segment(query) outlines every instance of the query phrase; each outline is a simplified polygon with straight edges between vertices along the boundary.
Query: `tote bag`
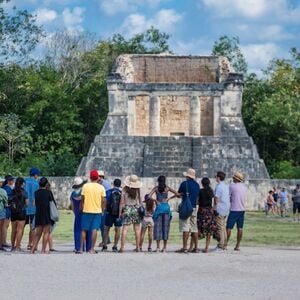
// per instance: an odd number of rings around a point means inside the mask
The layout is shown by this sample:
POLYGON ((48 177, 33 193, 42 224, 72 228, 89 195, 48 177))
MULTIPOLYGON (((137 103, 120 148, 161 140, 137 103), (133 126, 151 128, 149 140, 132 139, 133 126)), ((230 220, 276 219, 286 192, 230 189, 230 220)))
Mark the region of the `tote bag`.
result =
POLYGON ((50 219, 55 222, 59 221, 59 213, 57 208, 54 202, 55 201, 50 201, 50 219))
POLYGON ((186 183, 186 195, 182 197, 182 199, 181 203, 179 207, 179 218, 183 220, 185 220, 189 218, 192 214, 193 212, 193 208, 189 197, 188 186, 187 181, 186 183))

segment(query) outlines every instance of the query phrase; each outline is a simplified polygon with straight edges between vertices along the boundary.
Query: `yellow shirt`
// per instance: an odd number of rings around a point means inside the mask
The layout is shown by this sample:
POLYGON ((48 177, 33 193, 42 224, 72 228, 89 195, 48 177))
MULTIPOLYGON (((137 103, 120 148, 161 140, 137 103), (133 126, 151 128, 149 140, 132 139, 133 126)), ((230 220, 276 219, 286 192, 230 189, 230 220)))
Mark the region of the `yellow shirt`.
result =
POLYGON ((83 212, 86 213, 102 213, 102 200, 103 202, 106 195, 104 187, 98 183, 90 182, 92 183, 87 183, 83 186, 82 193, 83 197, 84 195, 84 203, 83 212))

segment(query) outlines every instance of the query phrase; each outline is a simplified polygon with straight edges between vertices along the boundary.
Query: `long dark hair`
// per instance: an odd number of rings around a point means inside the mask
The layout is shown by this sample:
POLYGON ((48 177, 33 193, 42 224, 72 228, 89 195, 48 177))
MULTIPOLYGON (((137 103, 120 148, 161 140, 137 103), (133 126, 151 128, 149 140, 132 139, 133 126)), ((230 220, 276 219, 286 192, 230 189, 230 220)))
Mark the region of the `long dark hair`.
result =
POLYGON ((125 186, 124 189, 126 193, 127 193, 130 198, 134 199, 138 198, 137 197, 140 193, 140 189, 138 188, 131 188, 127 186, 125 186))
POLYGON ((150 200, 146 201, 146 210, 149 212, 153 212, 154 210, 154 203, 155 203, 153 199, 148 199, 150 200))
POLYGON ((201 180, 201 183, 204 189, 209 197, 213 197, 214 195, 212 188, 210 186, 210 182, 209 178, 205 177, 201 180))
POLYGON ((22 194, 23 189, 22 186, 23 185, 25 181, 22 177, 18 177, 15 182, 14 190, 16 194, 22 194))
POLYGON ((159 176, 157 180, 158 182, 158 192, 163 193, 165 191, 166 187, 166 177, 162 175, 160 176, 159 176))

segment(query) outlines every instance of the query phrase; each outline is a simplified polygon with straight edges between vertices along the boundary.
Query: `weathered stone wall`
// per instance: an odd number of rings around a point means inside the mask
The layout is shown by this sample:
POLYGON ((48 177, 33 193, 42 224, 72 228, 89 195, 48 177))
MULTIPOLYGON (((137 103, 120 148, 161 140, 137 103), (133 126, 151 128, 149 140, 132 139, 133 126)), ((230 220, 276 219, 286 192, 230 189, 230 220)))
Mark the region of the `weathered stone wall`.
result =
MULTIPOLYGON (((262 210, 269 190, 274 186, 279 187, 286 187, 289 193, 289 205, 291 209, 291 191, 295 188, 296 184, 300 182, 300 180, 275 180, 247 180, 245 183, 248 189, 247 192, 247 204, 246 206, 247 210, 262 210)), ((51 187, 58 204, 60 208, 68 208, 70 204, 70 196, 74 179, 73 177, 49 177, 51 187)), ((155 178, 142 178, 143 186, 142 191, 142 195, 146 194, 156 185, 155 178)), ((183 178, 177 178, 171 177, 167 179, 167 185, 177 190, 183 178)), ((172 206, 174 210, 175 210, 180 199, 175 199, 177 200, 172 201, 172 206)), ((215 187, 216 183, 214 179, 211 179, 213 189, 215 187)), ((110 182, 113 182, 113 177, 108 178, 110 182)), ((226 181, 229 183, 232 181, 230 179, 226 181)), ((200 179, 197 181, 200 183, 200 179)))
POLYGON ((133 135, 142 136, 149 136, 149 96, 139 96, 135 97, 135 118, 136 122, 135 127, 135 134, 133 135))

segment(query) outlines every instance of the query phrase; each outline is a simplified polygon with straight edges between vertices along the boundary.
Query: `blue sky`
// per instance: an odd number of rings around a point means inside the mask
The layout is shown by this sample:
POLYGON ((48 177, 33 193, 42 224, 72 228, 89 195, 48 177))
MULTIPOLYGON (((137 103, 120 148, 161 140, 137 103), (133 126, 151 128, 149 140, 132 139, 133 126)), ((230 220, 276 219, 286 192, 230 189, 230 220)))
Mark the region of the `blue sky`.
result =
POLYGON ((73 30, 88 31, 94 33, 103 38, 108 37, 115 33, 120 33, 128 37, 145 30, 152 25, 171 35, 170 43, 172 51, 179 54, 209 54, 212 48, 213 42, 222 35, 239 36, 242 50, 247 60, 250 71, 257 71, 266 67, 270 59, 277 57, 289 57, 289 48, 294 47, 300 48, 300 0, 14 0, 9 4, 21 9, 27 9, 36 15, 39 22, 49 34, 55 30, 65 28, 73 30))

